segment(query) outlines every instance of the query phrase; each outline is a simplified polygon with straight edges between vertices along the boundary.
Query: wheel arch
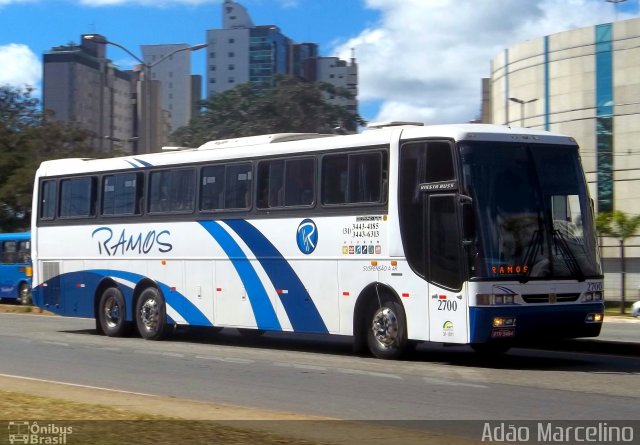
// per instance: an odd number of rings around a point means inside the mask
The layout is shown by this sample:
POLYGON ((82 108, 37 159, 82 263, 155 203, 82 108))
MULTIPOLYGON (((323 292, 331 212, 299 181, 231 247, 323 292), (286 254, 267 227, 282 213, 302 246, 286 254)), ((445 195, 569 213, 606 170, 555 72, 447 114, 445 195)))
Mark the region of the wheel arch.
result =
POLYGON ((407 319, 403 303, 396 291, 390 285, 377 281, 369 284, 361 291, 356 300, 353 313, 353 323, 354 351, 360 353, 366 350, 367 326, 367 314, 370 307, 374 304, 378 305, 380 301, 393 300, 402 308, 405 325, 407 323, 407 319))

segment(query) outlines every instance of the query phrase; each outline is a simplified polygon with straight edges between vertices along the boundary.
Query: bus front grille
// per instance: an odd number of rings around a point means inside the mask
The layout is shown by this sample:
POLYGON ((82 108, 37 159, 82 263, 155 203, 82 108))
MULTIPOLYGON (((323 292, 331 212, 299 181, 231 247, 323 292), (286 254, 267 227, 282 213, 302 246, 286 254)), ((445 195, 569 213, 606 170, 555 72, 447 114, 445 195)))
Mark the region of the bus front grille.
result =
POLYGON ((524 301, 529 304, 535 304, 556 303, 560 303, 573 302, 579 300, 580 294, 578 293, 565 293, 561 294, 529 294, 521 295, 524 301), (555 297, 551 296, 555 295, 555 297))

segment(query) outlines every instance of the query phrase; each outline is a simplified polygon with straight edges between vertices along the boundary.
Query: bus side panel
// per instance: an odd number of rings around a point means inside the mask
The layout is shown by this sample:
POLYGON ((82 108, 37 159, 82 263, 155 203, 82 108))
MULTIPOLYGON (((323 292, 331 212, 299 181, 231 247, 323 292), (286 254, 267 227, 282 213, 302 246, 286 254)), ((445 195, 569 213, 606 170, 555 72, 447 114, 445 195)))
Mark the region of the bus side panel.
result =
POLYGON ((427 301, 427 283, 413 272, 406 261, 397 261, 396 266, 392 266, 390 261, 380 262, 378 266, 383 270, 380 273, 380 279, 394 290, 403 304, 407 321, 407 331, 408 339, 429 341, 429 327, 430 323, 428 306, 427 301))
MULTIPOLYGON (((340 308, 340 333, 344 335, 353 335, 354 328, 353 325, 355 305, 358 298, 364 289, 369 285, 379 281, 379 278, 377 270, 368 271, 371 265, 369 261, 355 259, 354 257, 347 257, 339 262, 338 271, 339 280, 340 308)), ((371 294, 363 297, 367 298, 376 299, 375 295, 371 294)), ((365 314, 357 314, 361 316, 365 314)))
POLYGON ((429 286, 429 308, 431 324, 430 329, 430 337, 431 341, 447 343, 467 343, 469 335, 467 313, 468 315, 468 288, 465 284, 460 291, 451 291, 430 283, 429 286))
POLYGON ((214 299, 215 291, 214 287, 215 277, 215 261, 201 261, 193 260, 185 263, 185 278, 183 286, 185 295, 212 324, 214 324, 214 299))
MULTIPOLYGON (((254 314, 249 296, 252 289, 247 290, 233 264, 226 260, 217 260, 215 264, 216 290, 214 308, 214 324, 218 326, 223 326, 255 328, 259 325, 254 314)), ((262 328, 273 328, 273 324, 267 323, 260 326, 262 328)), ((248 265, 248 260, 244 260, 248 265)))
MULTIPOLYGON (((323 333, 327 332, 336 334, 340 332, 340 317, 338 282, 337 261, 327 260, 302 259, 289 262, 300 278, 305 291, 302 295, 280 294, 281 298, 278 305, 279 311, 284 311, 284 305, 281 299, 294 297, 296 302, 294 307, 288 310, 297 310, 300 314, 309 314, 316 310, 320 314, 326 330, 317 323, 307 326, 303 323, 301 327, 303 331, 323 333), (315 309, 311 306, 315 305, 315 309)), ((303 315, 299 319, 306 319, 303 315)))

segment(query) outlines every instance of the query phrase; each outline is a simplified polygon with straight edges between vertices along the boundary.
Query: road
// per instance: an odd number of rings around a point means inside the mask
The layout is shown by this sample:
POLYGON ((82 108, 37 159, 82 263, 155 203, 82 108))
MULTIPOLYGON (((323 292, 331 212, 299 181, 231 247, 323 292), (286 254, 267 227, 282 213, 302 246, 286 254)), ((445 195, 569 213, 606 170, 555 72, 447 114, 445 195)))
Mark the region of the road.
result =
MULTIPOLYGON (((521 420, 565 419, 570 420, 640 420, 640 357, 634 356, 525 349, 514 349, 503 357, 489 361, 478 356, 467 347, 421 346, 404 361, 386 361, 351 355, 349 339, 294 335, 272 334, 256 339, 241 338, 232 330, 218 334, 186 333, 162 342, 145 341, 139 338, 108 338, 94 334, 94 320, 11 314, 0 314, 0 374, 15 375, 150 394, 342 419, 367 420, 435 420, 458 419, 494 420, 502 419, 521 420)), ((630 340, 639 325, 606 324, 605 335, 630 340)))

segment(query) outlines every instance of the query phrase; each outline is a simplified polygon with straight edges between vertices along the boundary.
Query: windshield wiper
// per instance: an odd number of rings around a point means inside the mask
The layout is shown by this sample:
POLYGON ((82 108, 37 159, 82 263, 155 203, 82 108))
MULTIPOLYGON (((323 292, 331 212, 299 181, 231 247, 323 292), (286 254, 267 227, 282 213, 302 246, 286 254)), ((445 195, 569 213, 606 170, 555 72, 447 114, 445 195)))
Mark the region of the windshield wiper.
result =
POLYGON ((576 277, 581 282, 585 280, 585 276, 574 254, 571 249, 568 245, 564 236, 559 230, 555 229, 552 232, 554 243, 556 247, 561 253, 562 257, 570 271, 572 275, 576 277))
POLYGON ((542 241, 542 232, 539 230, 535 230, 533 234, 526 253, 524 260, 524 265, 528 266, 526 273, 525 271, 519 282, 524 283, 528 282, 533 268, 533 264, 538 255, 539 251, 542 252, 543 248, 542 241))

